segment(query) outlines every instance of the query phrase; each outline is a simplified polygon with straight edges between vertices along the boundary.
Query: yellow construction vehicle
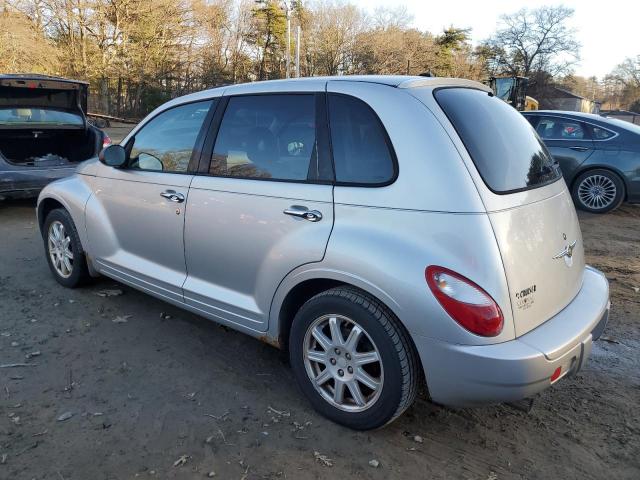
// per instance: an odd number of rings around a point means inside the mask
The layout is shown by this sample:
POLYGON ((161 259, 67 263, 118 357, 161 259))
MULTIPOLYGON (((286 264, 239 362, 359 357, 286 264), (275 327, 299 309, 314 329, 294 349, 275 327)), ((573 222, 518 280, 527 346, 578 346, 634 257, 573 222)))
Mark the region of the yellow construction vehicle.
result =
POLYGON ((519 111, 537 110, 539 104, 537 100, 532 97, 526 95, 528 84, 528 77, 514 76, 512 77, 493 77, 489 79, 488 84, 496 96, 511 105, 519 111))

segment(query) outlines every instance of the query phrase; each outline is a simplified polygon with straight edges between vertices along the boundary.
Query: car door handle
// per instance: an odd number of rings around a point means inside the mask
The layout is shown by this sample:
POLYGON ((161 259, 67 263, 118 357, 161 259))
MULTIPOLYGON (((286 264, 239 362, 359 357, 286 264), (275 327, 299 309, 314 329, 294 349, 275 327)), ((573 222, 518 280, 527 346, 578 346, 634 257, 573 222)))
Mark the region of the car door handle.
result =
POLYGON ((184 202, 185 198, 184 195, 173 190, 167 190, 165 191, 160 193, 161 196, 171 201, 176 203, 180 203, 184 202))
POLYGON ((583 152, 590 150, 590 147, 576 146, 569 147, 569 148, 576 151, 583 152))
POLYGON ((316 222, 320 221, 323 217, 320 211, 314 210, 310 210, 306 207, 297 205, 294 205, 289 208, 283 211, 284 214, 293 216, 305 219, 312 222, 316 222))

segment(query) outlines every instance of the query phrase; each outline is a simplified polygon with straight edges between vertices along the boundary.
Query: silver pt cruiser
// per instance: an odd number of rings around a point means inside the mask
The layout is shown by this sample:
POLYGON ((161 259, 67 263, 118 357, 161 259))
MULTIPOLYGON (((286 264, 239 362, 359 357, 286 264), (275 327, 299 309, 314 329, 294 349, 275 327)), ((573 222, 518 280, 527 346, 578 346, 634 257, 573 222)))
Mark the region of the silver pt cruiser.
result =
POLYGON ((450 406, 468 406, 528 398, 582 367, 608 319, 609 295, 606 277, 585 265, 581 233, 571 197, 558 167, 526 119, 480 84, 468 80, 393 76, 363 76, 262 82, 217 88, 172 100, 151 113, 121 144, 105 148, 98 159, 82 163, 74 176, 51 183, 40 195, 37 210, 49 267, 60 284, 73 288, 101 274, 286 350, 300 387, 317 410, 334 421, 356 429, 377 428, 393 420, 411 405, 423 380, 432 401, 450 406))

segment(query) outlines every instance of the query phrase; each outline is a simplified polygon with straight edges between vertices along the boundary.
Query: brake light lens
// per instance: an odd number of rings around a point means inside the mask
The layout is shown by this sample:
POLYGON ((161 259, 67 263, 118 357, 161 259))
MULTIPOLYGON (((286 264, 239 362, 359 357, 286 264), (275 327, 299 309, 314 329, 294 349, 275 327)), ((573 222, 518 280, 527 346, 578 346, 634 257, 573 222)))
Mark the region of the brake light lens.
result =
POLYGON ((475 334, 486 337, 493 337, 499 335, 503 329, 504 319, 500 308, 490 295, 475 283, 463 276, 449 269, 438 266, 429 266, 425 271, 425 275, 428 286, 445 311, 459 324, 467 330, 475 334))
POLYGON ((105 148, 111 145, 112 143, 112 141, 110 137, 106 134, 104 134, 102 147, 105 148))

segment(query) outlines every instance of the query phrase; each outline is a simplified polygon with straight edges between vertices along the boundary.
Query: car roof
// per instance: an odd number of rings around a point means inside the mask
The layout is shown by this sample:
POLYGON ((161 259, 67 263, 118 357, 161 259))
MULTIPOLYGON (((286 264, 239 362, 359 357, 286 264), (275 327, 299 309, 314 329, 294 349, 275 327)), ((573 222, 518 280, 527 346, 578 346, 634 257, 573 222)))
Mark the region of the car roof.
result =
POLYGON ((400 88, 412 88, 424 86, 463 85, 473 86, 484 89, 490 88, 478 82, 466 79, 442 77, 431 77, 400 75, 339 75, 337 76, 320 76, 285 79, 270 80, 239 84, 236 85, 266 85, 277 84, 285 88, 289 85, 294 85, 299 83, 337 81, 363 82, 380 84, 400 88))
POLYGON ((227 95, 291 92, 320 91, 324 90, 328 82, 358 82, 378 84, 400 89, 405 89, 427 87, 450 87, 454 86, 478 89, 491 92, 489 87, 479 82, 471 80, 456 78, 395 75, 343 75, 341 76, 322 76, 260 81, 222 86, 189 94, 181 97, 176 98, 159 107, 158 111, 184 103, 209 99, 216 96, 227 95))

